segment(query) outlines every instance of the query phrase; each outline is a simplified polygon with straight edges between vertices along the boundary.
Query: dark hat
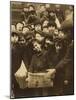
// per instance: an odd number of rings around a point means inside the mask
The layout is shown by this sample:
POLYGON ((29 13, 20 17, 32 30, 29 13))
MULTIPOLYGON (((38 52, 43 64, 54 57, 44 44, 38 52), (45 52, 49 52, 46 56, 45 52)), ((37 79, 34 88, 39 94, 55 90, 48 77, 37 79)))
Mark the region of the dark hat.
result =
POLYGON ((35 14, 34 13, 36 12, 35 9, 34 5, 29 5, 28 8, 32 7, 32 9, 29 9, 29 13, 35 14))
POLYGON ((40 21, 38 17, 34 15, 30 15, 28 18, 28 19, 27 23, 30 24, 40 24, 40 21))
POLYGON ((11 36, 18 36, 18 33, 17 32, 13 32, 12 31, 11 36))
POLYGON ((33 31, 30 31, 25 34, 27 35, 24 35, 25 39, 28 40, 32 38, 33 37, 35 37, 35 35, 33 31))
POLYGON ((36 14, 36 11, 35 10, 31 10, 30 12, 29 10, 29 15, 32 14, 32 15, 36 14))
POLYGON ((52 10, 50 7, 48 11, 49 11, 50 14, 51 12, 55 13, 55 11, 52 7, 52 10))
POLYGON ((53 26, 57 27, 56 23, 54 21, 50 21, 48 24, 48 26, 53 26))
POLYGON ((34 20, 34 25, 36 25, 40 24, 41 26, 41 22, 40 18, 36 17, 35 22, 34 20))

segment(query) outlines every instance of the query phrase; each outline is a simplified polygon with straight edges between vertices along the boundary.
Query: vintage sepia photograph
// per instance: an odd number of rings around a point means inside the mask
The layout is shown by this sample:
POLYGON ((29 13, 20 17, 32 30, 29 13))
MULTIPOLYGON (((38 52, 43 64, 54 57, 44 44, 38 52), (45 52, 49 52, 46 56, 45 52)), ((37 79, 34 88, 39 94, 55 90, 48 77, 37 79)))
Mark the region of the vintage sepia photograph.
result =
POLYGON ((10 93, 10 98, 23 98, 38 97, 57 96, 70 95, 74 95, 74 5, 64 4, 57 4, 45 3, 25 2, 15 1, 11 1, 10 4, 10 47, 11 69, 10 73, 11 73, 10 79, 11 78, 10 82, 11 80, 10 88, 11 86, 10 93))

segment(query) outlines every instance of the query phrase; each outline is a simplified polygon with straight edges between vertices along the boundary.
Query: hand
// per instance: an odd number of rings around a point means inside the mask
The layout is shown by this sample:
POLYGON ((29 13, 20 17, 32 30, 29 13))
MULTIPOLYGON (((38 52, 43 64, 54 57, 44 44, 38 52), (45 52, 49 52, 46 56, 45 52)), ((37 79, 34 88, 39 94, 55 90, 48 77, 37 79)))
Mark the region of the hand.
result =
POLYGON ((52 69, 51 79, 54 79, 55 77, 56 69, 52 69))
POLYGON ((51 79, 54 79, 56 71, 56 69, 48 69, 47 72, 48 70, 48 75, 52 76, 51 77, 51 79))
POLYGON ((56 69, 47 69, 48 73, 52 73, 50 74, 55 73, 56 73, 56 69))
POLYGON ((68 85, 68 80, 65 80, 64 83, 64 85, 68 85))

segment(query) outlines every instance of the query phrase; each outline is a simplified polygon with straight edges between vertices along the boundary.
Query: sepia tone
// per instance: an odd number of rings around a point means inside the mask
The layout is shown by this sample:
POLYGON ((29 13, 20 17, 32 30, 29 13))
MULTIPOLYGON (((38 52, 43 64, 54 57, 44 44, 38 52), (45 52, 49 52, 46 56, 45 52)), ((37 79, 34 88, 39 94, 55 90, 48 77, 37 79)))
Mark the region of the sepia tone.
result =
POLYGON ((69 95, 73 95, 74 93, 74 6, 72 5, 51 4, 47 3, 39 3, 25 2, 11 1, 10 4, 10 22, 11 20, 10 27, 10 32, 11 52, 11 81, 10 98, 32 97, 36 97, 43 96, 41 97, 48 96, 56 96, 69 95))

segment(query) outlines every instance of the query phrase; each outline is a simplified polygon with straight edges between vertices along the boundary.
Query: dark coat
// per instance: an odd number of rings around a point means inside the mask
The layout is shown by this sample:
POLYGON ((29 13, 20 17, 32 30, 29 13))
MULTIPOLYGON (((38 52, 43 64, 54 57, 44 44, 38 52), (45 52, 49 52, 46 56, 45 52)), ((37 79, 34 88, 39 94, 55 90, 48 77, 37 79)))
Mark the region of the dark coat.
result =
POLYGON ((46 51, 42 51, 44 52, 34 54, 32 57, 31 64, 30 65, 30 69, 29 70, 33 72, 43 71, 44 70, 48 68, 49 67, 47 61, 46 55, 46 51))
POLYGON ((57 64, 55 68, 56 68, 56 75, 54 81, 55 91, 56 89, 58 93, 58 91, 63 91, 64 87, 64 80, 68 80, 69 82, 69 89, 72 90, 73 88, 74 83, 73 85, 74 77, 74 56, 73 52, 74 54, 73 48, 74 50, 73 43, 74 42, 71 42, 68 47, 65 55, 63 59, 57 64))
POLYGON ((70 79, 73 74, 73 70, 74 58, 74 46, 72 45, 74 45, 72 41, 70 44, 71 45, 69 45, 64 58, 63 58, 55 68, 56 68, 56 70, 65 68, 65 74, 66 72, 65 77, 66 75, 65 79, 70 79), (67 74, 67 72, 68 72, 68 73, 67 74))
POLYGON ((54 59, 53 59, 55 54, 55 50, 54 49, 56 48, 51 48, 53 49, 47 49, 49 50, 43 49, 41 53, 36 53, 32 56, 32 60, 31 61, 29 70, 33 72, 44 71, 46 71, 46 69, 52 68, 54 63, 54 59))

